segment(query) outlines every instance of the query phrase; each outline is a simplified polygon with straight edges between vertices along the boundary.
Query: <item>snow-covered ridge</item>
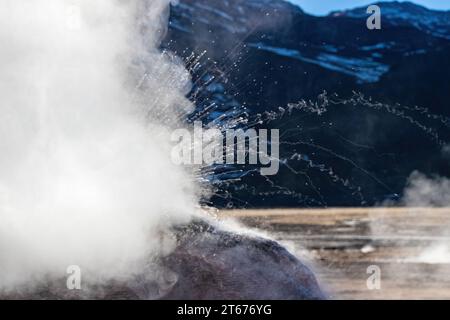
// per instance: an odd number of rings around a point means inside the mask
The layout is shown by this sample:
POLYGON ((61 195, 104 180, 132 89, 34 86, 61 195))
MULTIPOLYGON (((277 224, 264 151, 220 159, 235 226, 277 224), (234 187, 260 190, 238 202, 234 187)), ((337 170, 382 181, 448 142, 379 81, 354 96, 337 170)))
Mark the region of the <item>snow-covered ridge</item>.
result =
POLYGON ((210 26, 219 27, 233 33, 247 33, 259 25, 268 25, 281 17, 296 14, 302 14, 303 12, 300 8, 282 0, 180 0, 179 4, 173 7, 172 9, 177 17, 176 19, 172 19, 174 28, 184 32, 189 32, 192 24, 196 22, 210 26))
MULTIPOLYGON (((391 2, 382 2, 374 3, 381 8, 382 19, 386 20, 392 25, 409 25, 423 31, 435 36, 445 38, 450 40, 450 11, 431 10, 419 5, 409 2, 402 2, 395 1, 391 2)), ((361 18, 366 18, 369 16, 366 11, 367 6, 359 8, 332 12, 329 16, 338 17, 361 18)))
MULTIPOLYGON (((337 12, 327 17, 313 17, 306 14, 298 7, 281 0, 180 0, 180 4, 174 7, 171 22, 171 28, 199 39, 205 39, 214 44, 219 42, 223 32, 233 34, 237 41, 257 49, 290 59, 294 59, 326 69, 353 77, 360 83, 374 83, 391 70, 396 60, 407 56, 422 55, 439 48, 443 38, 450 39, 450 12, 432 10, 407 2, 379 2, 382 12, 383 23, 391 26, 391 32, 387 32, 383 38, 357 35, 353 42, 351 32, 348 36, 338 29, 335 38, 330 37, 335 26, 340 26, 338 19, 342 17, 361 19, 367 19, 367 7, 337 12), (302 21, 315 22, 321 31, 311 37, 310 31, 303 26, 302 21), (420 31, 409 29, 406 31, 419 36, 413 41, 404 36, 401 29, 405 29, 405 25, 413 27, 420 31), (258 38, 262 33, 263 37, 258 38), (290 22, 289 17, 293 18, 290 22)), ((356 21, 348 21, 351 25, 356 21)))

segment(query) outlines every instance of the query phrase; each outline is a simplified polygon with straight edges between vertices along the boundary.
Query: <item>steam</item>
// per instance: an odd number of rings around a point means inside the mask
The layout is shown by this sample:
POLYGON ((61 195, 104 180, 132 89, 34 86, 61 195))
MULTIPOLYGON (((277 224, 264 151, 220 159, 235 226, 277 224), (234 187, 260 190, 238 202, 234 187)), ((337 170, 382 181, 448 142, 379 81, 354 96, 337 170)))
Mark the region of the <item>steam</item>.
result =
POLYGON ((406 206, 413 207, 450 207, 450 180, 443 177, 438 177, 430 178, 418 172, 413 172, 408 180, 408 184, 404 192, 404 195, 402 201, 406 206))
POLYGON ((442 154, 445 159, 450 160, 450 144, 445 145, 442 149, 442 154))
MULTIPOLYGON (((412 207, 443 208, 450 207, 450 179, 443 177, 428 177, 418 172, 413 172, 408 180, 408 184, 404 192, 404 196, 402 202, 407 206, 412 207)), ((445 263, 450 263, 450 247, 447 240, 433 242, 429 247, 423 249, 416 261, 424 263, 436 264, 445 263)), ((447 218, 446 221, 442 221, 442 224, 438 233, 434 232, 433 236, 440 236, 446 239, 450 234, 450 225, 447 218)))
MULTIPOLYGON (((415 237, 423 241, 427 240, 425 244, 415 248, 415 252, 408 255, 404 260, 408 262, 432 264, 450 263, 450 247, 449 243, 450 231, 450 220, 442 214, 447 214, 450 207, 450 179, 439 176, 428 176, 415 170, 409 177, 403 192, 403 196, 399 204, 404 207, 407 214, 402 223, 397 222, 390 208, 383 212, 382 208, 377 214, 382 213, 383 218, 371 222, 371 232, 373 237, 389 237, 393 238, 400 235, 415 237), (411 229, 409 218, 420 226, 420 233, 417 229, 411 229)), ((392 207, 393 202, 387 201, 383 205, 387 207, 392 207)))
POLYGON ((177 119, 192 107, 185 97, 190 85, 189 74, 176 58, 158 49, 166 24, 169 0, 138 1, 134 0, 37 0, 29 1, 1 0, 0 5, 0 165, 0 289, 14 288, 49 275, 64 276, 68 266, 77 265, 95 279, 132 275, 148 256, 159 252, 158 231, 174 222, 185 222, 195 213, 197 201, 196 189, 190 174, 173 165, 170 159, 170 127, 177 125, 177 119))

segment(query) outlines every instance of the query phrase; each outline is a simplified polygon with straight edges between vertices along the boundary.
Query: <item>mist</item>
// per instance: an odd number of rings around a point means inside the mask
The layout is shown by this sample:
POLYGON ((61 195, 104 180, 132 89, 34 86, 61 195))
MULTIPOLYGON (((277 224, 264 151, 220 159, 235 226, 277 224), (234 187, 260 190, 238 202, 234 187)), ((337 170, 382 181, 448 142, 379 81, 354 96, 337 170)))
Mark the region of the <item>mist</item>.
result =
POLYGON ((433 177, 429 177, 417 171, 412 173, 408 180, 407 186, 405 189, 402 201, 404 205, 412 207, 446 207, 450 206, 450 181, 448 178, 437 176, 433 177))
POLYGON ((5 290, 31 285, 48 276, 65 277, 67 266, 76 265, 94 281, 130 276, 140 268, 147 257, 171 249, 161 247, 158 233, 174 224, 186 222, 197 212, 198 190, 191 173, 172 164, 170 157, 170 135, 172 127, 184 125, 177 120, 192 108, 185 96, 190 89, 190 78, 182 63, 172 54, 161 52, 158 47, 166 29, 169 0, 136 1, 102 0, 41 0, 27 1, 1 0, 0 5, 0 177, 0 289, 5 290))
MULTIPOLYGON (((419 172, 413 172, 409 178, 407 186, 404 192, 404 196, 402 201, 406 206, 413 207, 442 208, 446 208, 450 207, 450 179, 438 176, 429 177, 419 172)), ((420 262, 432 264, 450 263, 450 246, 447 240, 435 241, 428 247, 424 248, 420 254, 415 260, 420 262)), ((447 218, 441 222, 440 230, 438 232, 434 231, 431 235, 440 236, 447 239, 450 235, 450 225, 447 218)))

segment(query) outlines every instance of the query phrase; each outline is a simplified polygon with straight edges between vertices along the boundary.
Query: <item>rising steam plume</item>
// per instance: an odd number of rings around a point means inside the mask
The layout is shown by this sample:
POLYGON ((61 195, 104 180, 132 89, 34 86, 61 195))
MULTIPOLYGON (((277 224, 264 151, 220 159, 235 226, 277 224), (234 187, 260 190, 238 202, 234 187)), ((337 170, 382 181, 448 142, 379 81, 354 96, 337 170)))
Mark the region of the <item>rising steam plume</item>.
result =
POLYGON ((134 0, 37 0, 29 1, 1 0, 0 5, 0 275, 0 290, 29 284, 49 274, 64 277, 68 265, 78 265, 93 278, 131 275, 147 255, 156 254, 160 248, 157 231, 174 222, 186 222, 194 213, 198 202, 196 188, 190 174, 173 165, 170 159, 169 133, 179 118, 192 107, 185 97, 190 88, 189 74, 176 58, 158 49, 167 21, 169 0, 138 1, 134 0))

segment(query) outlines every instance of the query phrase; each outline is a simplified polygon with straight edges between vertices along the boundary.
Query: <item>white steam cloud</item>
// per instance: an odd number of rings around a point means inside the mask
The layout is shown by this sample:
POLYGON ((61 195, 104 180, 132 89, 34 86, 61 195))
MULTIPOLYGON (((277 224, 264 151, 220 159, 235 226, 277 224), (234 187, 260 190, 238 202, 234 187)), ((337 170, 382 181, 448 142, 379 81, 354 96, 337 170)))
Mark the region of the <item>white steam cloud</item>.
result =
MULTIPOLYGON (((429 177, 418 172, 413 172, 409 178, 407 187, 406 187, 402 201, 405 206, 412 207, 442 208, 446 208, 450 207, 450 179, 443 177, 429 177)), ((450 244, 444 240, 442 241, 437 241, 428 247, 423 249, 417 260, 419 262, 435 264, 445 263, 446 264, 450 263, 450 244)), ((450 225, 447 218, 441 221, 440 230, 435 230, 432 235, 446 238, 450 237, 450 225)))
POLYGON ((169 0, 35 0, 31 1, 1 0, 0 6, 0 289, 14 288, 49 274, 64 277, 68 265, 77 265, 95 277, 125 276, 132 273, 146 257, 160 249, 157 230, 174 222, 186 222, 194 213, 198 202, 195 187, 190 175, 172 164, 170 157, 170 126, 177 124, 177 118, 191 107, 185 96, 190 84, 189 74, 176 58, 157 49, 166 26, 169 0))
POLYGON ((413 207, 450 207, 450 180, 444 177, 438 177, 430 178, 418 172, 413 172, 408 180, 408 184, 404 192, 404 195, 402 201, 406 206, 413 207))

